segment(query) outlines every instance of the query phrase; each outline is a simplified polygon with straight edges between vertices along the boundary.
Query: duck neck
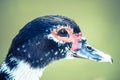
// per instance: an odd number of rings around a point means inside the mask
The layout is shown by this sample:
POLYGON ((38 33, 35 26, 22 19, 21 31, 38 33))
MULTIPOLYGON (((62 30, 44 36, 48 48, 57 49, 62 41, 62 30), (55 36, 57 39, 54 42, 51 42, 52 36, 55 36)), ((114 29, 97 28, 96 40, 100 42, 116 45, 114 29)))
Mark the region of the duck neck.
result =
POLYGON ((39 80, 40 79, 45 68, 39 69, 41 68, 34 68, 30 67, 30 65, 29 64, 24 62, 25 61, 20 61, 16 67, 12 69, 11 69, 6 65, 8 64, 4 62, 2 65, 0 71, 1 69, 0 73, 1 75, 1 71, 2 72, 6 73, 7 77, 5 75, 5 78, 9 78, 6 80, 39 80))

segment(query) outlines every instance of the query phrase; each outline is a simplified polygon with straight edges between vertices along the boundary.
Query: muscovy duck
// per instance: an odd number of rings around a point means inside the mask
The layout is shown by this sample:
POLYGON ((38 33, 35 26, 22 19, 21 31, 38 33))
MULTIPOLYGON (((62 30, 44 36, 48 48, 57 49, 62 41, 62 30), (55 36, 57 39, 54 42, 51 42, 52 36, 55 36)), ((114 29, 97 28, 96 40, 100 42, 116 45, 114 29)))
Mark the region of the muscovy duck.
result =
POLYGON ((62 59, 75 58, 83 58, 92 60, 100 62, 108 62, 112 63, 112 57, 94 48, 87 44, 86 39, 83 37, 82 36, 81 31, 78 25, 72 20, 64 16, 56 15, 49 15, 47 16, 43 16, 35 19, 27 24, 21 29, 17 35, 13 40, 10 48, 7 55, 5 60, 0 67, 0 80, 39 80, 40 76, 41 77, 44 70, 47 65, 52 62, 55 61, 62 59))

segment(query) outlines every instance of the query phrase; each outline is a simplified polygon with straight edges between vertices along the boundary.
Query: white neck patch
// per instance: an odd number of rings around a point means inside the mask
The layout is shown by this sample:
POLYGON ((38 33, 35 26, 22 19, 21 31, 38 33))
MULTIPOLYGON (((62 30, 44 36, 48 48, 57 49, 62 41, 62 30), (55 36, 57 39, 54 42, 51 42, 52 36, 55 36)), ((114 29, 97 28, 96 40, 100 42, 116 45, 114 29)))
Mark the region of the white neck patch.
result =
POLYGON ((7 73, 9 73, 13 79, 14 80, 39 80, 39 79, 42 75, 43 72, 45 68, 41 69, 39 68, 35 68, 29 67, 31 66, 23 61, 20 61, 17 66, 17 67, 11 70, 6 66, 6 64, 5 62, 3 66, 2 64, 3 68, 2 70, 4 70, 2 71, 7 70, 7 73))

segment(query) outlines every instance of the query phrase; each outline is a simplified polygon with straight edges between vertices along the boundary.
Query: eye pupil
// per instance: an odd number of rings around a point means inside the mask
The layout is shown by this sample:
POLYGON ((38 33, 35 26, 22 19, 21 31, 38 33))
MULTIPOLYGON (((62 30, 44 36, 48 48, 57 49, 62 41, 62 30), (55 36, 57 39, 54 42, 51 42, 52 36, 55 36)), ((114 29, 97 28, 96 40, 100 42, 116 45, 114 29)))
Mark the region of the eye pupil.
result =
POLYGON ((57 35, 63 37, 68 37, 68 33, 65 29, 61 29, 60 32, 59 30, 57 35))

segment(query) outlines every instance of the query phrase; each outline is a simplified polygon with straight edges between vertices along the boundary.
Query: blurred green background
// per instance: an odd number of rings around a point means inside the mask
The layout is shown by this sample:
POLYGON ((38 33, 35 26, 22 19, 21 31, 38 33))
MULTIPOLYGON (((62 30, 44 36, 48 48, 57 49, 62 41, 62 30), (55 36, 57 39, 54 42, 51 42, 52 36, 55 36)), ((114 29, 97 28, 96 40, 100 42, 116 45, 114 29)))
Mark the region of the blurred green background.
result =
POLYGON ((112 56, 114 60, 114 64, 104 63, 100 63, 92 61, 81 59, 67 60, 63 60, 55 62, 49 65, 44 72, 43 76, 42 76, 41 80, 120 80, 120 29, 120 0, 59 0, 10 0, 0 0, 0 64, 4 60, 10 46, 11 42, 14 37, 23 26, 30 21, 40 16, 52 14, 57 14, 67 16, 75 20, 80 27, 82 31, 83 36, 85 36, 90 44, 96 48, 112 56))

